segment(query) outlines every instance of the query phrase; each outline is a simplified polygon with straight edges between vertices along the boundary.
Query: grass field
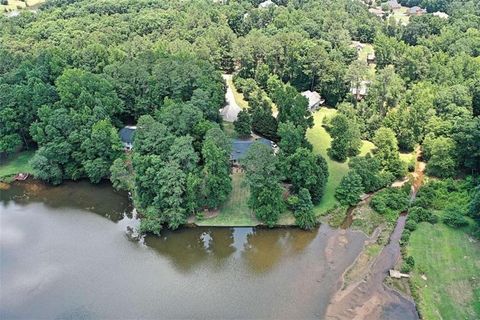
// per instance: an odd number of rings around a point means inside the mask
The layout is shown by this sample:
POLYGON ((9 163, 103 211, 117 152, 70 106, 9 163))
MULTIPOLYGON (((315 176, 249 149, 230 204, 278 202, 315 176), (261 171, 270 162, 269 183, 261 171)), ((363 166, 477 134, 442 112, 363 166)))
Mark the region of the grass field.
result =
MULTIPOLYGON (((362 61, 367 62, 367 55, 371 53, 374 53, 374 48, 372 44, 364 44, 364 46, 360 51, 358 56, 358 60, 362 61)), ((375 64, 370 64, 368 67, 368 78, 369 80, 373 80, 375 78, 376 66, 375 64)))
MULTIPOLYGON (((307 130, 307 139, 312 143, 314 152, 322 155, 327 161, 329 172, 329 176, 325 192, 320 204, 315 207, 316 214, 321 215, 330 209, 334 207, 337 202, 334 196, 335 191, 341 180, 347 173, 349 169, 347 162, 342 163, 331 160, 327 154, 327 150, 330 146, 332 138, 322 126, 322 121, 325 116, 332 117, 337 111, 334 109, 322 108, 314 113, 314 128, 307 130)), ((373 149, 374 145, 370 142, 364 141, 360 154, 364 155, 373 149)))
POLYGON ((29 163, 30 159, 34 156, 34 151, 25 151, 13 156, 6 160, 1 162, 0 167, 0 180, 4 180, 16 174, 21 172, 26 173, 32 173, 32 169, 29 163))
POLYGON ((255 217, 254 213, 249 209, 247 203, 249 196, 249 188, 244 183, 245 173, 234 173, 232 176, 232 191, 228 200, 220 209, 219 215, 213 218, 204 219, 195 223, 200 226, 254 226, 259 224, 259 222, 255 217))
POLYGON ((45 2, 47 0, 28 0, 24 1, 12 0, 8 0, 8 5, 0 5, 0 10, 6 11, 10 11, 19 9, 23 9, 27 7, 37 6, 38 5, 45 2))
POLYGON ((401 7, 403 8, 393 10, 393 14, 390 15, 393 16, 396 20, 398 24, 399 22, 403 25, 407 25, 409 22, 409 17, 406 13, 408 9, 407 7, 401 7))
POLYGON ((419 298, 417 304, 423 318, 427 320, 434 319, 473 319, 480 319, 480 242, 471 238, 462 230, 453 229, 441 223, 434 225, 422 223, 412 235, 408 247, 408 254, 413 256, 416 262, 411 280, 418 291, 419 298), (427 280, 421 278, 422 273, 426 276, 427 280))

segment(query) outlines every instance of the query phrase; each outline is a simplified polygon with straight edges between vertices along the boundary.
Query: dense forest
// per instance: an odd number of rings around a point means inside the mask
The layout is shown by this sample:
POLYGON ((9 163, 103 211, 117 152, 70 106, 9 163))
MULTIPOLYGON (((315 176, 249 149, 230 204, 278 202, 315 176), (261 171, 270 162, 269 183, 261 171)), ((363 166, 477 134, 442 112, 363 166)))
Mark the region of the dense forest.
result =
MULTIPOLYGON (((249 204, 260 220, 271 226, 277 222, 279 213, 291 209, 301 227, 311 228, 317 223, 312 208, 321 201, 329 174, 325 159, 313 151, 305 132, 314 125, 307 100, 299 93, 306 90, 317 91, 326 100, 325 104, 338 110, 337 115, 324 123, 333 139, 328 155, 335 161, 349 161, 350 170, 336 190, 336 198, 344 205, 355 205, 361 193, 379 190, 407 173, 407 165, 400 160, 398 151, 412 151, 420 144, 429 176, 441 178, 476 176, 480 168, 480 3, 472 0, 401 0, 402 5, 423 5, 428 12, 443 11, 450 16, 446 19, 429 14, 410 17, 410 23, 402 24, 393 17, 383 19, 371 14, 364 2, 347 0, 278 0, 265 7, 257 0, 220 1, 104 0, 48 0, 38 13, 25 12, 15 17, 0 17, 0 152, 9 154, 24 149, 37 150, 31 162, 37 178, 57 185, 66 179, 88 178, 93 184, 110 177, 115 187, 132 191, 135 203, 144 216, 142 230, 157 233, 164 224, 174 229, 186 222, 187 217, 205 209, 218 209, 231 192, 230 162, 231 144, 218 110, 225 105, 223 73, 234 73, 234 82, 249 104, 249 109, 241 112, 235 126, 239 135, 250 135, 250 130, 279 144, 280 153, 276 154, 258 144, 251 149, 244 162, 250 194, 249 204), (360 61, 352 40, 373 45, 376 59, 375 71, 372 75, 365 61, 360 61), (138 125, 133 152, 125 154, 118 134, 120 127, 138 125), (372 141, 377 148, 365 157, 360 155, 361 139, 372 141), (350 89, 368 82, 368 96, 360 100, 350 89), (282 193, 288 184, 291 195, 286 201, 282 193)), ((472 177, 471 208, 458 214, 480 219, 478 205, 480 194, 472 177)))

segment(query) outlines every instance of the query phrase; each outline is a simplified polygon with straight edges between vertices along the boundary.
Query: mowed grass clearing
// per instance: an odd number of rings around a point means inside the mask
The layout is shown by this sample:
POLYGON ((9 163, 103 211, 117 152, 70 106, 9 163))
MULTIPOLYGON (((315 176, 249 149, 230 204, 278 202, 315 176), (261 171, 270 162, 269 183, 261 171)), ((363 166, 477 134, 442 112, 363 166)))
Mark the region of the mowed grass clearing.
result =
POLYGON ((434 319, 473 319, 480 319, 480 243, 469 236, 464 231, 451 228, 441 223, 433 225, 426 223, 421 223, 411 236, 408 247, 408 254, 413 256, 415 260, 415 265, 411 280, 418 289, 419 299, 417 303, 422 316, 425 320, 434 319), (427 280, 421 278, 422 273, 426 276, 427 280))
POLYGON ((28 7, 36 6, 45 2, 47 0, 28 0, 24 1, 12 0, 8 0, 8 5, 0 5, 0 10, 3 9, 3 11, 10 11, 20 9, 24 9, 28 7))
POLYGON ((2 160, 0 164, 0 180, 4 180, 21 172, 24 173, 28 173, 32 174, 33 170, 29 163, 30 159, 34 156, 34 151, 25 151, 12 156, 6 160, 2 160))
MULTIPOLYGON (((328 164, 329 176, 324 195, 319 205, 314 208, 317 215, 321 215, 333 208, 338 203, 335 197, 335 191, 341 180, 347 173, 349 169, 348 162, 341 163, 333 160, 328 156, 327 151, 331 144, 332 138, 321 124, 324 117, 331 117, 335 115, 337 111, 336 109, 322 108, 313 114, 314 118, 314 127, 307 131, 307 138, 310 143, 312 143, 314 152, 323 156, 328 164)), ((364 140, 361 150, 361 155, 364 155, 371 151, 374 147, 373 143, 364 140)))
POLYGON ((255 226, 261 223, 255 218, 254 212, 248 207, 248 201, 250 194, 248 186, 244 183, 245 175, 244 173, 234 173, 231 175, 232 179, 232 190, 228 199, 220 209, 220 213, 215 217, 206 219, 199 220, 195 223, 200 226, 255 226))

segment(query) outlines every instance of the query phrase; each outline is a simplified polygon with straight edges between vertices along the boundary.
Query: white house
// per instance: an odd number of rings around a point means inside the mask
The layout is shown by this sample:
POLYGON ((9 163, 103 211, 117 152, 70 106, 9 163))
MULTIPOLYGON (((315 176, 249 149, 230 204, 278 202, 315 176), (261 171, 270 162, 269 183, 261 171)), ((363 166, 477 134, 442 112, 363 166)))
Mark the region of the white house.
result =
POLYGON ((316 110, 317 109, 326 102, 325 101, 325 100, 321 98, 320 94, 318 92, 309 90, 301 93, 301 95, 308 99, 308 108, 311 112, 316 110))

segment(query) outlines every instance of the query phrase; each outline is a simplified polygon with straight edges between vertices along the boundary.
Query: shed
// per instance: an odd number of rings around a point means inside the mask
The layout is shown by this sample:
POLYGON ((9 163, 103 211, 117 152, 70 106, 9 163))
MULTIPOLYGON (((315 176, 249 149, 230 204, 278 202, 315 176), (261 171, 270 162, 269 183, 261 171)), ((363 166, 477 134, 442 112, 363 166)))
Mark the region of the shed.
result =
POLYGON ((309 111, 313 111, 319 108, 319 106, 324 104, 325 102, 324 98, 323 100, 322 98, 318 92, 309 90, 301 93, 301 95, 308 99, 308 107, 309 111))
POLYGON ((368 64, 372 64, 375 63, 376 59, 375 55, 372 51, 372 53, 368 53, 367 56, 367 62, 368 64))
POLYGON ((133 146, 134 137, 135 129, 136 131, 136 126, 126 126, 120 130, 119 133, 120 138, 126 150, 131 150, 133 146))

